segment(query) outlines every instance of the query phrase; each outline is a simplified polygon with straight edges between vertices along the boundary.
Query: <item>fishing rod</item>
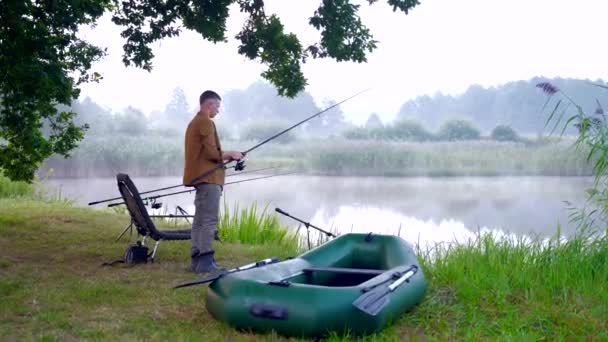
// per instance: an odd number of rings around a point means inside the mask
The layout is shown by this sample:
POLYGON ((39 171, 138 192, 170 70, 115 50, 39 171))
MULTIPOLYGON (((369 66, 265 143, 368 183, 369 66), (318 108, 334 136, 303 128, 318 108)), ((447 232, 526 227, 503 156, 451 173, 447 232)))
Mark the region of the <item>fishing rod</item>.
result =
MULTIPOLYGON (((339 102, 334 104, 319 112, 313 115, 308 117, 286 129, 268 138, 254 146, 245 151, 241 152, 244 158, 247 154, 281 135, 286 133, 292 129, 310 120, 331 109, 361 94, 370 89, 368 88, 353 95, 339 102)), ((189 184, 194 184, 198 181, 206 177, 220 167, 215 167, 217 168, 212 169, 193 179, 189 184)), ((225 163, 225 165, 233 161, 231 160, 225 163)))
POLYGON ((258 144, 243 152, 243 156, 244 155, 252 151, 283 134, 300 125, 331 109, 347 101, 348 100, 353 98, 369 90, 368 88, 345 99, 311 116, 276 134, 259 143, 258 144))
MULTIPOLYGON (((316 113, 284 130, 268 138, 254 146, 243 152, 241 152, 244 158, 248 153, 254 150, 285 133, 331 109, 363 93, 369 90, 368 88, 353 95, 343 100, 332 105, 321 111, 316 113)), ((214 167, 200 175, 191 180, 190 184, 193 184, 202 179, 210 175, 217 170, 221 168, 226 168, 226 166, 236 160, 231 159, 227 161, 219 164, 214 167)), ((178 187, 183 186, 187 186, 183 184, 179 184, 174 186, 142 192, 141 194, 149 193, 178 187)), ((89 205, 97 204, 114 200, 122 198, 120 196, 115 198, 107 199, 89 203, 89 205)), ((241 159, 237 164, 243 160, 241 159)))
MULTIPOLYGON (((294 172, 289 172, 285 173, 273 175, 270 175, 252 178, 236 181, 225 183, 224 185, 236 184, 245 182, 274 177, 287 175, 296 173, 294 172)), ((195 189, 186 190, 172 193, 158 195, 142 198, 142 201, 153 201, 159 198, 174 195, 186 193, 190 193, 197 190, 195 189)), ((120 205, 125 204, 123 201, 118 203, 114 203, 108 204, 108 207, 112 207, 120 205)))
POLYGON ((235 173, 230 174, 226 175, 226 177, 230 177, 238 175, 240 175, 257 172, 269 170, 278 168, 276 167, 265 167, 267 168, 263 168, 252 170, 235 173))
MULTIPOLYGON (((225 176, 228 177, 234 176, 236 175, 240 175, 262 171, 273 169, 277 168, 275 167, 265 167, 267 168, 256 169, 254 170, 244 171, 237 173, 233 173, 225 176)), ((167 190, 183 186, 183 184, 180 185, 170 186, 163 188, 142 192, 141 191, 140 195, 145 194, 152 192, 167 190)), ((115 200, 122 199, 122 197, 114 197, 116 198, 105 199, 107 200, 96 201, 88 203, 88 205, 93 205, 101 203, 115 200)), ((226 169, 235 168, 236 168, 236 164, 235 166, 226 168, 226 169)))

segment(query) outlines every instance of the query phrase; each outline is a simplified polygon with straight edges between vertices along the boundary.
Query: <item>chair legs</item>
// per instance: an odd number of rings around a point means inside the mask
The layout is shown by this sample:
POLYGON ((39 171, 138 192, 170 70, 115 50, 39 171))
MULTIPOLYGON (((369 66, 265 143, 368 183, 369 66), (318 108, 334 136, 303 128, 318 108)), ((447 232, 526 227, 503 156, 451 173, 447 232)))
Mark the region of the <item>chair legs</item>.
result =
POLYGON ((127 231, 130 230, 130 234, 132 234, 133 224, 134 222, 132 218, 129 224, 130 225, 127 225, 120 235, 119 235, 115 241, 116 242, 118 242, 127 231))
MULTIPOLYGON (((150 257, 151 262, 154 262, 154 260, 160 241, 159 239, 158 241, 156 241, 153 251, 150 257)), ((147 241, 148 236, 144 236, 142 240, 142 245, 147 246, 146 239, 147 241)))
POLYGON ((151 261, 154 262, 154 259, 159 245, 161 241, 162 240, 157 240, 154 247, 151 257, 151 261))

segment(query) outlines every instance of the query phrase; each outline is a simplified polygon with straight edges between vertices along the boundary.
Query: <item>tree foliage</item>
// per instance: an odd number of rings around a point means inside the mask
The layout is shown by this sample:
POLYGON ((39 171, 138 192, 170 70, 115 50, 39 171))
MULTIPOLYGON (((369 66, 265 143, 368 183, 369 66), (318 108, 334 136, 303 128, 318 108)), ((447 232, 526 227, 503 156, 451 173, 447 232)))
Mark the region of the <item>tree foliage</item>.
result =
MULTIPOLYGON (((260 80, 255 82, 245 89, 230 90, 223 97, 223 104, 224 110, 217 116, 216 124, 229 126, 235 131, 243 131, 251 125, 266 121, 283 122, 281 130, 303 119, 335 104, 335 101, 330 100, 324 101, 322 108, 319 108, 311 94, 305 91, 299 92, 294 98, 290 99, 278 95, 271 85, 260 80)), ((325 112, 313 120, 307 122, 292 131, 297 135, 313 135, 317 137, 335 134, 342 130, 347 124, 339 105, 325 112)))
MULTIPOLYGON (((283 130, 286 126, 281 122, 270 121, 272 122, 265 122, 253 123, 243 128, 243 132, 241 135, 241 140, 246 140, 261 141, 269 137, 274 135, 278 132, 283 130)), ((294 141, 296 138, 293 131, 289 131, 284 134, 278 137, 274 140, 278 143, 288 143, 294 141)))
POLYGON ((399 120, 389 125, 385 128, 385 137, 390 140, 417 141, 425 141, 430 140, 433 138, 432 134, 425 129, 419 122, 411 120, 399 120))
POLYGON ((497 125, 492 131, 490 135, 491 139, 498 141, 518 141, 519 137, 517 133, 510 126, 506 125, 497 125))
POLYGON ((171 122, 181 126, 179 127, 184 129, 192 118, 193 114, 188 103, 185 93, 182 88, 176 87, 173 91, 170 102, 166 106, 164 113, 165 117, 167 123, 171 122))
POLYGON ((378 129, 384 127, 384 125, 378 114, 374 112, 375 113, 370 114, 364 126, 365 128, 370 129, 378 129))
MULTIPOLYGON (((273 84, 281 96, 293 97, 306 87, 306 79, 300 67, 309 58, 330 58, 340 61, 366 62, 366 53, 374 50, 377 43, 358 15, 359 6, 347 0, 323 0, 309 19, 310 24, 321 32, 321 40, 306 47, 294 33, 286 33, 279 16, 266 14, 263 0, 129 0, 125 1, 107 0, 52 1, 48 0, 11 0, 0 2, 0 149, 0 167, 11 180, 32 181, 38 165, 51 155, 58 154, 67 157, 84 135, 87 125, 77 126, 74 122, 74 112, 56 110, 58 104, 69 106, 79 95, 79 87, 82 83, 100 80, 101 75, 92 71, 92 64, 105 55, 105 50, 88 43, 77 36, 79 26, 93 24, 106 12, 112 12, 112 21, 123 28, 121 35, 125 39, 123 63, 151 71, 153 66, 153 55, 151 44, 164 38, 178 36, 183 28, 198 32, 202 38, 215 43, 226 42, 226 22, 232 4, 249 15, 242 28, 235 38, 241 42, 237 52, 268 67, 261 75, 273 84), (50 129, 46 136, 41 129, 46 123, 50 129)), ((406 13, 419 4, 419 0, 386 0, 394 10, 406 13)), ((367 0, 370 5, 378 0, 367 0)))
POLYGON ((427 141, 435 139, 432 133, 426 130, 419 122, 411 120, 399 120, 383 125, 376 113, 372 113, 365 124, 361 127, 356 127, 348 130, 343 133, 343 136, 348 139, 357 140, 376 140, 399 141, 427 141))
POLYGON ((467 140, 474 140, 479 139, 480 135, 480 131, 469 121, 461 119, 450 119, 443 123, 439 130, 438 134, 438 138, 442 140, 452 141, 467 140))
POLYGON ((0 1, 0 107, 0 167, 9 179, 31 181, 39 164, 46 158, 55 153, 67 156, 84 134, 85 126, 76 126, 73 121, 74 113, 65 111, 57 112, 54 104, 61 103, 68 105, 79 95, 78 84, 99 79, 99 75, 90 71, 92 63, 104 55, 104 51, 78 38, 76 34, 79 25, 93 24, 109 7, 109 1, 102 0, 77 2, 59 1, 15 1, 0 1), (41 130, 44 120, 48 123, 50 134, 44 136, 41 130))
MULTIPOLYGON (((529 80, 512 82, 495 87, 485 88, 479 85, 471 85, 467 91, 460 95, 454 96, 439 94, 432 96, 424 95, 408 101, 403 104, 397 118, 418 120, 431 129, 435 129, 446 119, 457 116, 471 120, 485 132, 489 132, 498 125, 509 125, 518 132, 530 134, 542 133, 545 128, 546 118, 540 113, 543 107, 544 99, 538 95, 538 90, 535 85, 541 82, 550 82, 570 95, 572 99, 586 111, 594 111, 597 99, 603 104, 608 104, 608 93, 590 84, 589 80, 536 77, 529 80)), ((570 126, 566 132, 570 134, 577 134, 570 126)), ((598 80, 594 83, 608 85, 605 81, 598 80)))

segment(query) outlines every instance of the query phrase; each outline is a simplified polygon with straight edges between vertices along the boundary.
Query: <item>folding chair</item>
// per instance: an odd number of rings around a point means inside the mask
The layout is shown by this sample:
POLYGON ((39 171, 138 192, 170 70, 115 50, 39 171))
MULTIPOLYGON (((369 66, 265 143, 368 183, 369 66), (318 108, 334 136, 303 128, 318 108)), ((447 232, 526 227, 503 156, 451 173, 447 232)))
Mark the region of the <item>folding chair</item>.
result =
MULTIPOLYGON (((191 240, 191 229, 179 230, 158 230, 151 219, 153 217, 167 217, 167 215, 149 215, 136 187, 128 175, 120 173, 116 175, 118 188, 131 217, 131 224, 135 226, 138 233, 143 236, 142 244, 145 244, 147 236, 156 241, 151 257, 153 263, 160 242, 164 240, 170 241, 191 240)), ((191 215, 170 215, 170 217, 194 217, 191 215)))

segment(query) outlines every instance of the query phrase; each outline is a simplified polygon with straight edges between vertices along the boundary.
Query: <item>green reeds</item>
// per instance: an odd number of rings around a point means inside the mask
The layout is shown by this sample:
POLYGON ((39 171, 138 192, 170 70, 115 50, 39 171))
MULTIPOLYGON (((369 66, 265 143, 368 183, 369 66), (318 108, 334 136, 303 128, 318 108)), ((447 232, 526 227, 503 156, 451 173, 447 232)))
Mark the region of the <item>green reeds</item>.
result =
POLYGON ((31 197, 35 194, 36 190, 33 184, 29 184, 25 182, 15 182, 10 180, 4 176, 0 172, 0 198, 30 197, 31 197))
MULTIPOLYGON (((592 167, 585 162, 586 151, 576 151, 568 139, 528 139, 518 142, 499 142, 487 140, 448 142, 405 142, 369 140, 357 141, 336 138, 321 140, 301 140, 288 144, 269 144, 252 155, 248 163, 250 167, 264 167, 270 165, 297 167, 313 173, 328 175, 399 176, 507 176, 524 175, 571 176, 592 175, 592 167)), ((133 176, 158 176, 181 175, 183 171, 183 148, 181 140, 156 137, 144 141, 128 137, 109 137, 105 138, 92 138, 83 142, 68 160, 56 157, 48 161, 45 166, 54 168, 57 175, 68 177, 114 176, 119 171, 128 169, 133 176)), ((243 150, 250 146, 245 142, 225 141, 225 148, 243 150)))
POLYGON ((49 189, 43 186, 43 185, 37 177, 32 183, 30 183, 19 181, 12 181, 3 175, 0 169, 0 198, 15 198, 49 202, 54 202, 71 203, 73 202, 63 197, 60 189, 49 189))
POLYGON ((547 338, 555 340, 578 336, 583 337, 593 331, 599 331, 605 323, 595 320, 608 314, 608 306, 596 303, 608 303, 608 235, 590 237, 582 233, 567 240, 557 235, 551 239, 505 236, 487 233, 478 233, 476 237, 464 243, 454 244, 438 244, 433 249, 418 250, 423 267, 433 287, 425 304, 414 324, 431 325, 439 328, 441 323, 422 320, 426 314, 438 317, 442 315, 452 324, 444 334, 455 336, 468 336, 472 339, 523 334, 524 339, 547 338), (468 326, 469 332, 463 328, 463 324, 468 326))
POLYGON ((268 206, 259 211, 256 202, 247 207, 240 208, 239 203, 234 203, 232 211, 225 201, 221 213, 218 227, 220 239, 227 242, 236 242, 244 244, 254 244, 263 245, 267 244, 283 246, 293 254, 298 252, 299 242, 297 232, 290 231, 287 227, 282 226, 278 218, 274 213, 268 212, 268 206))

